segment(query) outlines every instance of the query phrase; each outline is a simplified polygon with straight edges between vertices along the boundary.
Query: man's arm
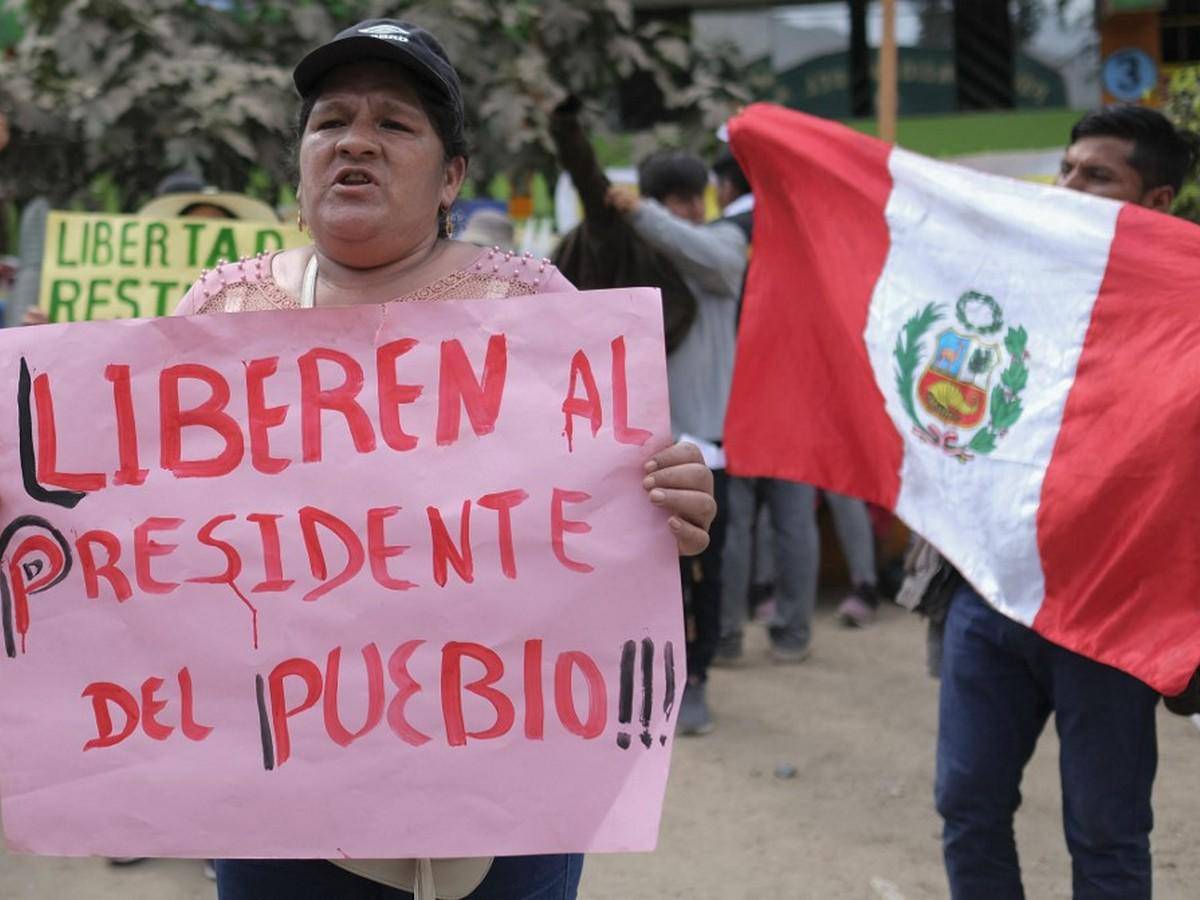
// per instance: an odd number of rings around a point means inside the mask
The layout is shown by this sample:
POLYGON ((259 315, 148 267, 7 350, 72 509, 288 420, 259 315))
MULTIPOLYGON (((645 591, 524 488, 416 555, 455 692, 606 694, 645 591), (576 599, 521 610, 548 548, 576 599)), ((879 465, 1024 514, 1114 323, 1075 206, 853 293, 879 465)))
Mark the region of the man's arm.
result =
POLYGON ((638 234, 648 244, 670 259, 682 275, 693 279, 711 293, 728 295, 733 301, 739 297, 746 263, 746 242, 742 231, 734 225, 720 222, 704 226, 697 226, 672 214, 654 200, 642 199, 631 205, 622 201, 614 188, 608 196, 615 207, 626 212, 627 219, 638 234))
POLYGON ((616 212, 606 204, 605 197, 610 184, 599 163, 578 118, 580 103, 573 96, 555 108, 550 118, 550 130, 559 162, 570 177, 580 197, 584 211, 584 216, 594 224, 616 219, 616 212))

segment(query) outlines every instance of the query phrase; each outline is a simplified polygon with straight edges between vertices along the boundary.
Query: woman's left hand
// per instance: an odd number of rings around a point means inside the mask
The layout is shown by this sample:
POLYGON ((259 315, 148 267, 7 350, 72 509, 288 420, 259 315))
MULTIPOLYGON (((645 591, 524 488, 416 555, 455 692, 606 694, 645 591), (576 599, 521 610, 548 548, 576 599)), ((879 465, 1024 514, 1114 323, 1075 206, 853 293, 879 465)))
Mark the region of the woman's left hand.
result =
POLYGON ((713 496, 713 477, 696 446, 689 443, 677 443, 655 455, 646 463, 644 485, 652 503, 671 513, 668 524, 676 538, 679 555, 689 556, 701 553, 709 544, 708 530, 716 514, 716 503, 713 496))

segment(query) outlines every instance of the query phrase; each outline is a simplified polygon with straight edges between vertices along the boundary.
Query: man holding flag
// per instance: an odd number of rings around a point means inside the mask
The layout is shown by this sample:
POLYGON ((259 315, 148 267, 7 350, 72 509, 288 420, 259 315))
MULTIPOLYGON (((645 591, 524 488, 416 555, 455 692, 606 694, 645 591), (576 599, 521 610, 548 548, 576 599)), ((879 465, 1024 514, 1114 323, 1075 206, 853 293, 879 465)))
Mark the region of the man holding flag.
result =
POLYGON ((732 146, 753 184, 772 183, 778 203, 760 203, 726 438, 733 473, 789 477, 871 500, 894 510, 939 549, 960 575, 946 622, 939 719, 936 800, 944 821, 944 853, 953 898, 1023 898, 1012 825, 1022 772, 1051 711, 1060 737, 1064 817, 1076 898, 1150 898, 1151 789, 1157 762, 1154 716, 1159 693, 1180 694, 1200 663, 1200 565, 1194 543, 1200 512, 1191 454, 1200 425, 1200 323, 1192 293, 1200 268, 1200 230, 1164 215, 1197 159, 1196 142, 1149 108, 1121 107, 1087 115, 1073 129, 1058 182, 1075 194, 986 176, 927 160, 811 117, 759 105, 730 123, 732 146), (789 304, 777 285, 808 285, 809 302, 789 304))

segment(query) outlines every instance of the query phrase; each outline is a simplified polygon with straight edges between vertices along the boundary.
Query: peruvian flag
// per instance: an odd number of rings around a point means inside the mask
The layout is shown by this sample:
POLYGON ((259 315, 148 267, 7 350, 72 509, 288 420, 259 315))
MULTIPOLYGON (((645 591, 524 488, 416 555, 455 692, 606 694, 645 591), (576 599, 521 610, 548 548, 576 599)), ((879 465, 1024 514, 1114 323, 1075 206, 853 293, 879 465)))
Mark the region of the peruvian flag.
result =
POLYGON ((769 105, 755 105, 729 123, 732 147, 756 192, 754 248, 746 290, 725 441, 731 472, 811 483, 885 506, 933 543, 996 608, 1060 645, 1130 673, 1167 695, 1181 693, 1200 662, 1200 228, 1160 213, 1075 192, 986 175, 921 157, 827 121, 769 105))

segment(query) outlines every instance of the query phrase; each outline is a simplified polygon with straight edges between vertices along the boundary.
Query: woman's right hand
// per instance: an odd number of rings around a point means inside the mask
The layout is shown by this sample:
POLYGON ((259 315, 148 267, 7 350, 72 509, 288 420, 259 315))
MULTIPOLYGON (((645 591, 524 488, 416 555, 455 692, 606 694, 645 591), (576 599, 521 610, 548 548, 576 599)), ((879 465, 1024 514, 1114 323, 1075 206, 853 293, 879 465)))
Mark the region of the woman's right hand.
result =
POLYGON ((39 307, 31 307, 25 312, 21 323, 23 326, 49 324, 48 314, 39 307))

